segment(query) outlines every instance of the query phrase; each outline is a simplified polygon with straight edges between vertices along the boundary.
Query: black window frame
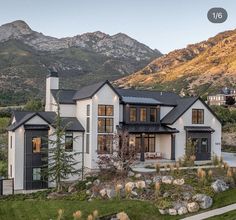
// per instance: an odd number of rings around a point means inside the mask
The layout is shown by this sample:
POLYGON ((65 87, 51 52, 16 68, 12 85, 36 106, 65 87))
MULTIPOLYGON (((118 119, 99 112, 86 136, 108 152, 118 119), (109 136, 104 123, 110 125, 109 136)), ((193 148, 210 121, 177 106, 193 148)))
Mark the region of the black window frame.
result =
POLYGON ((196 108, 192 109, 192 124, 204 124, 204 112, 205 114, 204 109, 194 109, 196 108), (196 111, 196 115, 197 113, 196 118, 196 122, 194 116, 194 111, 196 111), (201 119, 201 115, 198 113, 202 112, 202 117, 201 119))
POLYGON ((114 116, 114 106, 112 105, 107 105, 99 104, 98 107, 98 114, 99 118, 101 116, 106 116, 110 117, 114 116), (100 107, 104 107, 104 114, 100 114, 99 108, 102 108, 100 107), (112 107, 110 108, 112 108, 112 114, 107 115, 109 114, 107 114, 108 110, 108 108, 112 107))
POLYGON ((148 112, 146 107, 140 107, 139 110, 139 120, 142 124, 143 123, 147 122, 148 118, 147 116, 147 112, 148 112), (145 112, 144 116, 145 114, 145 120, 141 120, 143 115, 142 114, 142 110, 146 111, 145 112))
POLYGON ((74 140, 73 136, 73 132, 68 132, 70 131, 66 132, 65 133, 65 151, 68 152, 72 152, 74 148, 73 144, 74 140), (68 149, 67 144, 70 144, 70 146, 68 149), (70 142, 67 142, 68 139, 70 139, 70 142))
POLYGON ((150 123, 156 123, 157 121, 157 111, 158 113, 157 108, 150 108, 149 119, 150 123), (152 110, 154 110, 154 116, 155 120, 153 121, 151 120, 152 116, 152 112, 151 114, 152 110))
POLYGON ((114 119, 109 117, 99 117, 98 120, 98 125, 97 129, 98 133, 113 133, 114 127, 114 119), (100 128, 99 121, 103 121, 104 122, 104 126, 103 124, 100 128), (108 121, 112 121, 112 123, 111 123, 112 125, 107 125, 108 123, 108 121), (110 128, 111 128, 111 130, 107 129, 110 128))
POLYGON ((97 137, 97 153, 100 154, 112 154, 113 152, 113 135, 107 134, 98 134, 97 137), (108 148, 108 150, 106 151, 100 149, 101 147, 99 141, 100 136, 102 139, 103 137, 103 141, 105 145, 104 144, 103 148, 108 148))
POLYGON ((134 122, 132 123, 137 122, 137 114, 138 110, 137 112, 137 107, 130 107, 129 110, 129 122, 134 122), (135 110, 135 120, 131 120, 131 110, 135 110))
POLYGON ((42 181, 42 168, 40 167, 33 167, 32 170, 32 182, 42 181), (40 169, 40 174, 39 172, 40 178, 41 179, 34 179, 34 176, 38 174, 34 174, 34 169, 40 169))
POLYGON ((32 139, 32 153, 35 154, 40 154, 42 151, 42 137, 38 136, 33 136, 32 139), (39 153, 38 151, 34 151, 34 145, 33 140, 37 138, 41 139, 40 140, 40 149, 39 153))

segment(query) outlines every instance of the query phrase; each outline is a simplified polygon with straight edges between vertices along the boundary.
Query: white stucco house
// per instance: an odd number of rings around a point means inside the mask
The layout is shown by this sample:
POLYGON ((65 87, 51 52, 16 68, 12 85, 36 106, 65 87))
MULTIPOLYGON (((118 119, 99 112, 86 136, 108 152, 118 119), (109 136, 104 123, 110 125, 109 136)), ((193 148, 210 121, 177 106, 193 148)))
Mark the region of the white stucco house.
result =
MULTIPOLYGON (((89 170, 97 169, 98 154, 112 154, 113 144, 112 138, 118 129, 126 130, 129 134, 129 143, 136 146, 140 151, 138 159, 142 161, 157 157, 172 160, 177 160, 185 155, 185 151, 186 141, 190 138, 197 143, 196 156, 196 160, 210 160, 213 154, 221 157, 221 124, 218 118, 211 110, 204 101, 197 97, 186 97, 182 98, 175 93, 154 91, 115 88, 107 81, 84 87, 78 90, 65 90, 59 88, 59 78, 57 72, 51 72, 48 76, 46 82, 46 103, 44 112, 21 112, 17 111, 13 113, 11 123, 8 129, 9 145, 8 152, 9 156, 8 165, 9 177, 14 178, 15 190, 21 190, 36 189, 48 187, 48 182, 43 181, 40 174, 41 167, 47 162, 41 160, 43 156, 42 147, 50 148, 49 144, 45 142, 45 138, 55 130, 53 126, 56 113, 56 107, 55 103, 57 99, 60 105, 60 112, 63 123, 68 124, 65 134, 65 146, 66 150, 76 152, 83 152, 75 158, 81 162, 77 166, 83 166, 89 170)), ((79 177, 73 176, 71 180, 79 177)))

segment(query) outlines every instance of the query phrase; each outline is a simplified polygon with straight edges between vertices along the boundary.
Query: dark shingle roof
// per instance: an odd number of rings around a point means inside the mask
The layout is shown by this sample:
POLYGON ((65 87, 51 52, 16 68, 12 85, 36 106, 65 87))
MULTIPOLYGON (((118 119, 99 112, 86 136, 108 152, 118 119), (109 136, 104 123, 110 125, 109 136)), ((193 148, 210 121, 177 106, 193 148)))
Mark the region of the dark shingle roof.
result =
POLYGON ((122 96, 122 101, 123 103, 134 104, 150 104, 154 105, 161 104, 161 102, 157 101, 158 100, 152 98, 138 97, 122 96))
POLYGON ((176 100, 177 106, 172 109, 161 121, 161 123, 166 124, 173 124, 186 110, 198 100, 198 97, 187 97, 183 98, 180 98, 176 100))
POLYGON ((57 100, 59 95, 59 103, 62 104, 75 104, 75 101, 73 99, 74 95, 76 94, 77 90, 68 90, 60 89, 58 90, 51 90, 51 92, 55 100, 57 100))
MULTIPOLYGON (((14 115, 16 121, 8 127, 8 130, 13 131, 15 130, 22 125, 35 116, 38 116, 45 120, 47 123, 53 126, 54 126, 55 119, 56 117, 56 113, 54 112, 37 112, 19 111, 14 111, 13 113, 13 117, 14 115)), ((77 118, 73 117, 62 117, 62 126, 66 128, 66 130, 71 131, 84 131, 84 129, 80 122, 79 122, 77 118)))

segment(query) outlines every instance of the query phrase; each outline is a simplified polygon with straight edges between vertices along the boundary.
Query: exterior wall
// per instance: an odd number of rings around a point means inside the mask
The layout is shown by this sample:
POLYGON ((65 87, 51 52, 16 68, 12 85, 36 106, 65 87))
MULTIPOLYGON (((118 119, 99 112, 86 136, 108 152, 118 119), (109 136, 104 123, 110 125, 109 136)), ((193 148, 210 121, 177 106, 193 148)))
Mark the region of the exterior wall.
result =
POLYGON ((163 134, 159 135, 159 148, 163 158, 166 159, 171 159, 171 135, 169 134, 163 134))
POLYGON ((221 131, 222 127, 221 124, 215 117, 205 106, 200 100, 198 100, 170 127, 176 128, 179 132, 180 133, 176 133, 175 146, 175 156, 176 160, 183 157, 185 153, 186 139, 186 131, 184 130, 184 126, 209 126, 215 130, 215 132, 211 134, 211 155, 213 155, 213 151, 217 156, 221 156, 221 131), (204 124, 192 124, 192 109, 195 109, 193 108, 204 109, 204 124))
POLYGON ((75 117, 76 115, 76 105, 70 104, 60 104, 60 111, 61 117, 75 117))
POLYGON ((170 106, 161 106, 160 109, 160 119, 161 119, 171 111, 174 107, 170 106))
POLYGON ((90 141, 91 147, 91 167, 88 168, 96 169, 97 167, 97 136, 98 132, 97 131, 98 111, 98 106, 99 104, 106 105, 113 105, 114 107, 114 117, 113 115, 114 121, 114 126, 113 128, 115 134, 116 130, 116 126, 119 125, 119 114, 120 116, 119 109, 119 98, 115 92, 106 84, 94 95, 92 99, 91 120, 91 125, 90 129, 94 132, 91 133, 91 143, 90 141))
POLYGON ((53 97, 51 93, 51 89, 59 89, 59 78, 57 77, 48 77, 46 80, 46 96, 45 111, 52 111, 52 110, 53 104, 52 106, 53 101, 53 97))
POLYGON ((124 107, 121 103, 119 106, 119 122, 123 122, 123 109, 124 107))

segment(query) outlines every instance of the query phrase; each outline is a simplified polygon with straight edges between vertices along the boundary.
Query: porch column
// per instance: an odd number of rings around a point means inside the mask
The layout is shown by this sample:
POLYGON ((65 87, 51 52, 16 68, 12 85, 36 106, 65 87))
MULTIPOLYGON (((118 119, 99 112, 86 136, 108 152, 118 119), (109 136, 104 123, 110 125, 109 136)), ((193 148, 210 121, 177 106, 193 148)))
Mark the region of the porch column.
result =
POLYGON ((171 160, 175 160, 175 134, 171 134, 171 160))
POLYGON ((144 139, 145 133, 142 133, 141 136, 141 148, 140 157, 140 161, 144 162, 145 160, 145 154, 144 156, 145 152, 144 143, 144 139))

